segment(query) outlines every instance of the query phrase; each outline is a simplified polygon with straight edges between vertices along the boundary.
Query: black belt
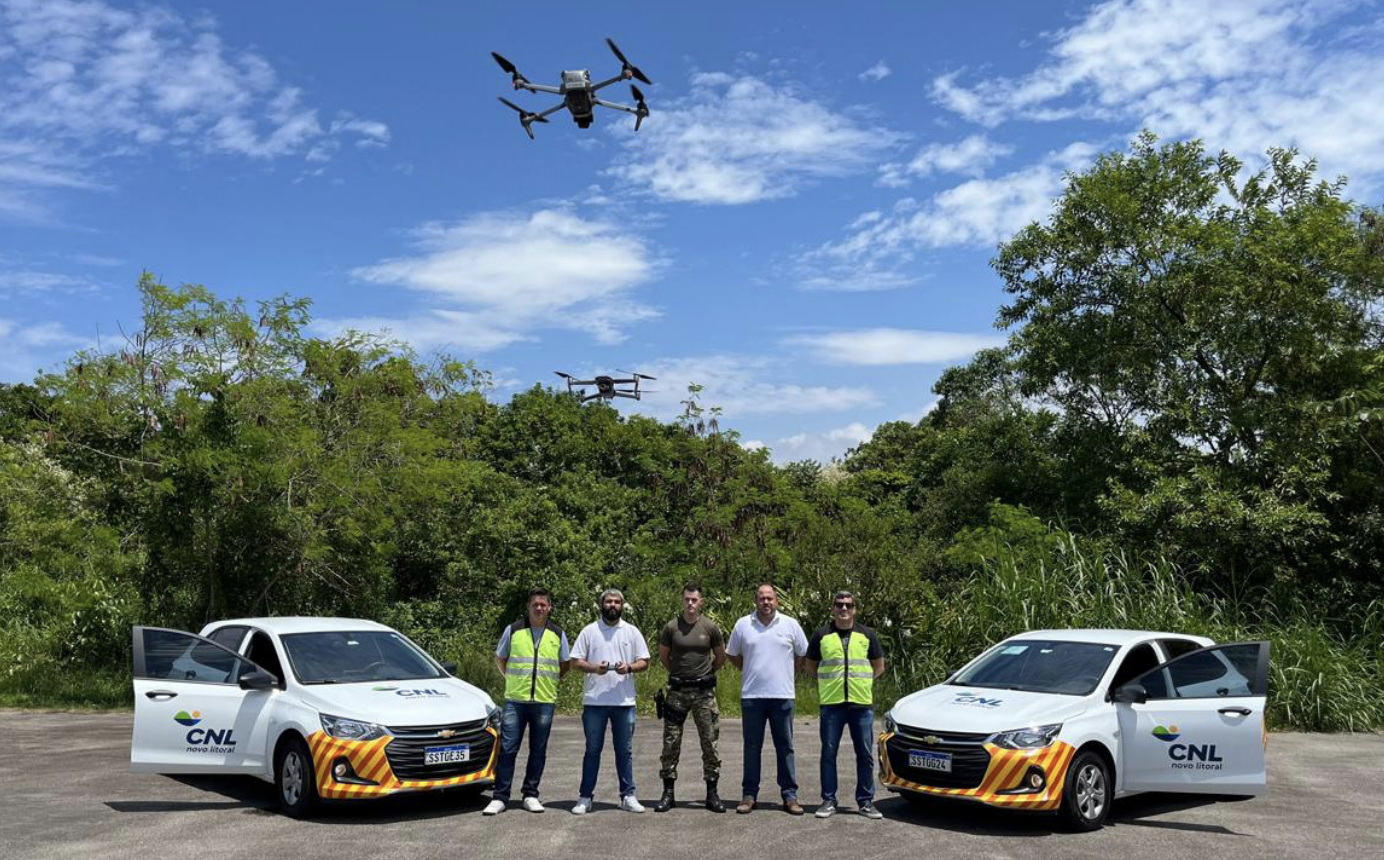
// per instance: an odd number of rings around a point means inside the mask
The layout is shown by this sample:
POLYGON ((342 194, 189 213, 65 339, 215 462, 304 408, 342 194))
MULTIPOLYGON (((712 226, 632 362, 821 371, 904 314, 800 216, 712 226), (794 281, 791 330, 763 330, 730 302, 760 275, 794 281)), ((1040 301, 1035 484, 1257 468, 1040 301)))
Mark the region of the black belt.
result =
POLYGON ((669 687, 674 690, 684 690, 695 689, 704 690, 715 689, 717 683, 715 674, 691 678, 676 676, 669 676, 669 687))

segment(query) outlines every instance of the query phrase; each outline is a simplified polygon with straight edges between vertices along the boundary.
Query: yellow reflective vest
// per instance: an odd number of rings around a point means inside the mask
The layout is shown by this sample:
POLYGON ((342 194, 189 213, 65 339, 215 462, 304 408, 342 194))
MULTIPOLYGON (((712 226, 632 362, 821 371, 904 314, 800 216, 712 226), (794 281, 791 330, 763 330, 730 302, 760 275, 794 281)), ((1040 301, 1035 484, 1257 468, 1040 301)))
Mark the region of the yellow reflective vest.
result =
POLYGON ((556 703, 559 676, 562 630, 550 622, 545 628, 536 651, 527 619, 522 619, 511 625, 509 651, 506 666, 506 682, 505 699, 519 702, 556 703))
POLYGON ((850 704, 872 704, 873 686, 873 669, 868 658, 870 639, 865 633, 853 632, 847 639, 848 645, 843 647, 841 638, 834 627, 820 640, 821 659, 817 672, 818 681, 819 703, 823 705, 850 704))

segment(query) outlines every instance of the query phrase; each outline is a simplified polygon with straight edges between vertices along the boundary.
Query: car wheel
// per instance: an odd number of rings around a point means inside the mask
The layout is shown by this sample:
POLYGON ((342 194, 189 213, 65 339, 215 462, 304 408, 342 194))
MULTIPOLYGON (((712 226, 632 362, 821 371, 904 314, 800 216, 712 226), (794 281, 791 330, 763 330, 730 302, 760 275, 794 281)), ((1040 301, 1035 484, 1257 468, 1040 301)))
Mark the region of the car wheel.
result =
POLYGON ((305 818, 315 809, 318 799, 315 776, 310 749, 302 739, 296 736, 281 746, 276 758, 275 773, 275 784, 277 797, 280 807, 285 814, 294 818, 305 818))
POLYGON ((1061 815, 1065 821, 1072 829, 1080 831, 1092 831, 1100 829, 1107 819, 1113 796, 1113 783, 1110 770, 1104 758, 1094 751, 1088 750, 1078 754, 1069 768, 1064 782, 1061 815))

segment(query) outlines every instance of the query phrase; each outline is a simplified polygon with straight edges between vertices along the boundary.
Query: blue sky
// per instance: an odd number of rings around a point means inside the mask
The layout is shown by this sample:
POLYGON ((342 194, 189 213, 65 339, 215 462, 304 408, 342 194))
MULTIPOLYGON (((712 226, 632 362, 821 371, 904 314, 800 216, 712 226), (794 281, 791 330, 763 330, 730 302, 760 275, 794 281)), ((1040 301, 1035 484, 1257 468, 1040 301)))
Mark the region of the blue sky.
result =
MULTIPOLYGON (((929 388, 943 369, 1004 338, 992 325, 1004 294, 988 263, 997 242, 1047 212, 1064 176, 1147 128, 1169 138, 1198 136, 1253 163, 1269 145, 1297 145, 1330 175, 1348 174, 1352 197, 1377 206, 1384 177, 1384 19, 1375 3, 1340 0, 1115 0, 1111 2, 813 3, 585 4, 459 4, 386 2, 187 4, 0 0, 0 381, 23 381, 81 347, 135 326, 140 271, 254 300, 286 292, 313 299, 316 332, 385 328, 423 353, 441 349, 493 371, 498 400, 564 370, 582 374, 622 368, 658 375, 657 394, 618 407, 670 418, 693 380, 748 444, 770 446, 777 461, 838 456, 885 420, 917 420, 934 401, 929 388), (645 88, 652 114, 637 135, 628 115, 602 111, 586 131, 560 112, 529 141, 498 95, 539 110, 551 97, 514 92, 488 52, 504 53, 534 82, 555 82, 561 69, 586 68, 600 78, 620 68, 602 41, 610 35, 655 84, 645 88)), ((602 93, 629 100, 620 84, 602 93)))

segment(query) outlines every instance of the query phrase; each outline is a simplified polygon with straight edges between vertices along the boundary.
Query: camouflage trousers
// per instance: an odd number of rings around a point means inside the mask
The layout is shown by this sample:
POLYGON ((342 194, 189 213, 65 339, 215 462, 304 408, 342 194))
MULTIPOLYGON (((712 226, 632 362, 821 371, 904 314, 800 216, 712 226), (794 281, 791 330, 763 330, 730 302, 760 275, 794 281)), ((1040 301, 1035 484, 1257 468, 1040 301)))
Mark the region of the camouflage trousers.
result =
POLYGON ((665 779, 676 779, 685 722, 690 714, 697 728, 701 746, 704 777, 706 781, 718 781, 721 764, 717 749, 719 737, 719 710, 714 689, 668 690, 665 703, 660 778, 665 779))

